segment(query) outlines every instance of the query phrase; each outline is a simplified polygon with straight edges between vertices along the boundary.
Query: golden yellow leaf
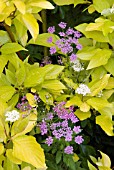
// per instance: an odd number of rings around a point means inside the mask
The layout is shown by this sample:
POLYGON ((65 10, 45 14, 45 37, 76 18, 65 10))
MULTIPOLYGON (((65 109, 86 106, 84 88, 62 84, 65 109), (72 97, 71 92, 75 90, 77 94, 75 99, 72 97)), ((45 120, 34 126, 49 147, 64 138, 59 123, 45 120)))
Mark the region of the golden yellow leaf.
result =
POLYGON ((54 9, 54 7, 49 1, 43 0, 32 0, 31 4, 30 2, 31 6, 39 7, 45 9, 54 9))
POLYGON ((27 93, 26 96, 27 99, 30 105, 30 106, 35 107, 36 105, 36 101, 34 97, 35 96, 30 93, 27 93))
POLYGON ((22 14, 22 19, 25 25, 30 32, 34 40, 36 40, 37 37, 39 32, 39 27, 37 21, 32 14, 28 13, 27 13, 23 15, 22 14))
POLYGON ((14 0, 13 2, 18 10, 23 14, 25 14, 26 7, 24 2, 20 0, 14 0))
POLYGON ((4 152, 4 146, 1 142, 0 144, 0 154, 1 156, 4 152))
POLYGON ((35 88, 31 88, 31 92, 34 93, 36 92, 36 89, 35 88))
POLYGON ((17 158, 13 156, 12 151, 14 150, 10 149, 7 149, 6 151, 6 155, 10 161, 11 161, 15 164, 21 164, 23 162, 17 158))
POLYGON ((5 19, 5 23, 10 26, 11 26, 11 21, 12 23, 11 17, 10 19, 9 17, 5 19))
POLYGON ((90 106, 85 102, 83 102, 80 106, 80 110, 83 112, 88 112, 90 110, 90 106))
MULTIPOLYGON (((31 114, 27 116, 29 117, 27 117, 29 121, 28 120, 28 124, 24 127, 26 128, 22 130, 24 131, 21 131, 13 136, 12 139, 14 138, 18 138, 16 137, 21 136, 31 131, 35 125, 36 123, 37 117, 38 116, 34 113, 31 114)), ((15 124, 15 127, 17 122, 18 124, 18 121, 13 123, 15 124)), ((13 129, 12 133, 13 135, 15 131, 13 129)), ((21 125, 20 123, 19 125, 21 125)), ((26 114, 26 113, 25 112, 25 114, 26 114)), ((24 115, 24 114, 23 113, 23 115, 24 115)), ((25 122, 26 124, 26 121, 25 122)), ((13 124, 13 126, 14 126, 14 125, 13 124)))
POLYGON ((84 120, 90 117, 91 116, 91 112, 90 111, 86 112, 83 112, 79 109, 78 108, 75 112, 75 114, 80 120, 84 120))
POLYGON ((78 155, 75 153, 74 152, 73 158, 74 162, 77 162, 79 159, 78 155))
POLYGON ((0 99, 0 115, 3 116, 4 116, 5 109, 9 106, 7 104, 4 100, 3 102, 3 99, 0 99))
POLYGON ((34 167, 39 168, 46 168, 45 162, 45 158, 43 150, 40 145, 40 144, 37 143, 35 138, 31 136, 30 136, 22 135, 24 136, 20 136, 14 139, 13 140, 13 155, 19 159, 25 162, 32 164, 34 167))

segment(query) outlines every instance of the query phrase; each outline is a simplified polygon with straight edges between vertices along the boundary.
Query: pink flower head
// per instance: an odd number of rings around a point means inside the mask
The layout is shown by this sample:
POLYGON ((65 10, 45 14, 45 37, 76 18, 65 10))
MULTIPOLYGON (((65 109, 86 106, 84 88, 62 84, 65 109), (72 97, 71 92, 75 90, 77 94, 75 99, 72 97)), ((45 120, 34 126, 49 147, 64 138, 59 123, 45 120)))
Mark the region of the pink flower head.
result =
POLYGON ((42 121, 40 125, 39 125, 41 133, 41 135, 47 134, 48 131, 46 122, 43 120, 42 121))
POLYGON ((65 35, 65 33, 63 32, 59 32, 59 35, 64 37, 65 35))
POLYGON ((47 40, 48 43, 52 43, 52 39, 53 41, 52 37, 49 37, 47 40))
POLYGON ((54 33, 55 31, 55 26, 52 26, 48 28, 48 33, 54 33))
POLYGON ((49 49, 51 55, 56 53, 56 48, 54 47, 50 47, 50 51, 49 49))
POLYGON ((74 31, 73 29, 69 27, 67 31, 66 32, 67 35, 71 35, 75 32, 74 31))
POLYGON ((78 31, 74 31, 74 36, 78 38, 79 38, 83 35, 78 31))
POLYGON ((68 146, 64 149, 64 153, 69 154, 73 154, 73 147, 72 146, 68 146))
POLYGON ((53 138, 50 136, 49 135, 47 139, 46 137, 46 142, 45 142, 49 147, 53 142, 53 138))
POLYGON ((65 29, 67 24, 68 23, 62 22, 61 22, 58 24, 60 28, 65 29))
POLYGON ((78 43, 76 46, 77 49, 80 50, 82 49, 82 45, 78 43))
POLYGON ((77 144, 81 144, 84 140, 83 137, 78 135, 79 136, 75 137, 75 141, 77 144))
POLYGON ((73 131, 78 134, 79 133, 81 132, 80 126, 74 126, 73 131))
POLYGON ((75 61, 77 57, 76 54, 72 53, 70 57, 70 61, 73 62, 75 61))

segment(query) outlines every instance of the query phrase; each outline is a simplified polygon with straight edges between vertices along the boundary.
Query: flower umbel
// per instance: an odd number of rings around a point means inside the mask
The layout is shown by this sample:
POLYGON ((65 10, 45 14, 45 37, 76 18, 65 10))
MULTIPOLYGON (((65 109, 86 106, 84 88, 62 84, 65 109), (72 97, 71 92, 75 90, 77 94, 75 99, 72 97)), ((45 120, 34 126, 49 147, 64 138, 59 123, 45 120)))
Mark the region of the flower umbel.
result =
POLYGON ((81 144, 84 140, 83 137, 78 135, 79 136, 75 137, 75 141, 77 144, 81 144))
POLYGON ((79 123, 79 119, 76 116, 74 112, 75 108, 72 106, 68 108, 65 108, 66 101, 65 103, 64 101, 57 104, 53 107, 52 112, 47 113, 43 119, 38 123, 38 127, 40 128, 41 135, 45 135, 47 136, 45 140, 45 144, 49 145, 48 146, 52 145, 56 142, 61 143, 61 141, 64 141, 64 152, 67 154, 73 154, 73 148, 72 144, 80 144, 84 141, 83 137, 78 135, 82 131, 80 126, 76 126, 76 123, 79 123))
POLYGON ((20 118, 20 113, 18 111, 14 110, 10 111, 7 111, 5 115, 6 117, 5 121, 7 121, 14 122, 20 118))
POLYGON ((81 64, 79 60, 77 58, 75 61, 71 60, 71 61, 73 64, 72 69, 73 67, 74 71, 79 72, 83 70, 84 70, 84 69, 81 64))
POLYGON ((67 24, 68 23, 62 22, 61 22, 58 24, 60 28, 65 29, 67 24))
POLYGON ((50 136, 49 135, 47 139, 46 137, 46 142, 45 142, 49 147, 53 142, 53 138, 50 136))
POLYGON ((54 47, 50 47, 50 53, 51 55, 56 53, 56 48, 54 47))
MULTIPOLYGON (((61 22, 57 25, 63 30, 58 33, 60 38, 59 40, 58 38, 56 42, 53 42, 52 37, 49 37, 47 40, 48 43, 52 43, 56 45, 49 48, 51 49, 49 51, 51 55, 52 55, 58 52, 62 52, 62 55, 67 55, 72 63, 75 59, 76 61, 76 52, 77 50, 81 50, 82 49, 82 45, 78 42, 78 38, 80 38, 81 34, 80 32, 76 31, 72 28, 69 27, 67 30, 66 26, 67 28, 67 23, 63 22, 61 22)), ((55 32, 55 27, 53 26, 48 28, 48 33, 52 33, 55 32)), ((74 69, 75 71, 75 68, 74 69)))
POLYGON ((73 154, 73 147, 71 146, 67 146, 64 150, 65 153, 68 154, 73 154))
POLYGON ((92 93, 90 91, 90 90, 87 85, 83 84, 80 84, 78 88, 77 88, 75 92, 79 94, 83 94, 81 95, 86 96, 86 94, 92 93))
POLYGON ((70 57, 70 61, 72 62, 76 60, 77 57, 76 54, 72 53, 70 57))
POLYGON ((54 33, 55 31, 55 26, 52 26, 48 28, 48 33, 54 33))

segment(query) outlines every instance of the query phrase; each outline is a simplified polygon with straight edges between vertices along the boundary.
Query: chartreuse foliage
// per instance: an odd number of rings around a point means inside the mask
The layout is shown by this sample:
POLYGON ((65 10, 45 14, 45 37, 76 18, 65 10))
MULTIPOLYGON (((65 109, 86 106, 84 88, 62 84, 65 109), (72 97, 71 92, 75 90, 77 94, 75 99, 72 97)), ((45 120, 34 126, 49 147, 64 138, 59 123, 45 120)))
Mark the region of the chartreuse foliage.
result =
POLYGON ((78 5, 79 4, 83 4, 90 3, 90 1, 84 0, 61 0, 63 1, 59 0, 53 0, 57 5, 62 6, 63 5, 67 5, 74 4, 74 6, 78 5))
MULTIPOLYGON (((92 156, 90 156, 92 161, 93 162, 98 166, 99 170, 111 170, 110 166, 111 168, 111 165, 110 158, 105 154, 100 151, 100 153, 102 157, 101 159, 99 156, 98 160, 92 156)), ((88 165, 90 170, 96 170, 96 169, 88 160, 88 165)))
MULTIPOLYGON (((114 14, 113 1, 111 0, 100 1, 100 5, 98 0, 93 0, 93 1, 88 8, 89 13, 96 11, 102 14, 100 17, 96 19, 94 23, 88 23, 90 24, 84 23, 79 25, 74 28, 82 33, 86 36, 81 38, 80 37, 79 42, 83 45, 83 49, 77 52, 77 57, 80 61, 84 63, 86 70, 82 71, 77 77, 81 79, 76 80, 76 78, 69 78, 71 73, 67 70, 65 74, 64 73, 62 77, 65 82, 69 88, 75 91, 80 83, 86 83, 90 89, 91 93, 85 96, 76 93, 69 96, 61 95, 58 99, 58 101, 64 100, 65 98, 70 97, 70 100, 66 102, 66 107, 73 105, 77 106, 78 108, 75 113, 78 117, 82 120, 89 118, 93 113, 92 109, 96 111, 94 113, 96 116, 96 124, 100 125, 103 130, 110 136, 114 136, 113 129, 113 124, 112 117, 114 114, 114 107, 112 96, 114 92, 114 84, 113 86, 114 78, 114 69, 113 64, 114 56, 113 52, 114 44, 114 14), (100 93, 102 93, 100 97, 99 96, 100 93)), ((39 45, 43 45, 49 47, 54 45, 51 43, 47 43, 47 38, 52 37, 54 44, 58 37, 54 34, 47 33, 45 34, 39 35, 39 39, 43 37, 42 43, 37 38, 36 42, 31 41, 28 43, 34 43, 39 45)), ((54 1, 59 5, 63 5, 64 1, 54 1)), ((71 1, 66 1, 67 5, 75 2, 71 1)), ((74 1, 77 2, 82 3, 82 1, 74 1)))
POLYGON ((62 91, 67 88, 56 78, 61 72, 64 68, 63 66, 55 65, 48 65, 44 67, 39 67, 38 62, 31 65, 26 61, 22 62, 18 57, 16 53, 4 54, 4 50, 0 57, 5 62, 1 62, 0 86, 0 105, 1 109, 0 114, 0 144, 1 150, 0 155, 1 153, 0 159, 3 164, 3 168, 6 169, 8 167, 13 170, 14 169, 19 169, 17 164, 23 164, 23 162, 27 162, 29 167, 29 164, 33 165, 33 167, 45 169, 46 168, 45 163, 45 159, 44 155, 43 150, 40 145, 37 143, 35 137, 25 135, 32 130, 36 124, 37 118, 37 113, 35 110, 33 113, 27 114, 27 112, 22 112, 20 119, 12 124, 8 124, 5 120, 5 112, 9 110, 13 110, 15 106, 19 100, 19 96, 22 96, 25 92, 29 102, 32 107, 35 107, 32 94, 28 91, 35 91, 39 95, 41 100, 48 105, 53 105, 53 101, 54 101, 56 96, 60 95, 62 91), (2 156, 6 153, 6 157, 2 156), (26 114, 28 116, 22 116, 26 114), (3 142, 5 145, 4 147, 3 142))
POLYGON ((5 120, 4 112, 8 107, 5 101, 2 100, 2 103, 0 100, 0 102, 2 105, 2 109, 0 113, 0 146, 1 150, 0 155, 1 167, 3 164, 3 168, 4 170, 8 168, 13 170, 14 169, 19 169, 18 164, 24 164, 21 162, 26 162, 32 165, 37 168, 41 168, 46 169, 44 153, 43 154, 43 150, 41 147, 36 141, 34 137, 29 136, 25 135, 28 131, 29 133, 35 125, 36 119, 37 121, 37 116, 35 112, 30 114, 25 118, 21 118, 24 113, 20 113, 21 115, 20 119, 17 121, 13 123, 13 125, 10 124, 10 126, 5 120), (30 156, 30 154, 32 156, 32 160, 30 156), (5 144, 4 146, 2 143, 2 142, 5 144))
MULTIPOLYGON (((55 94, 59 96, 63 89, 67 89, 66 88, 58 79, 57 81, 57 77, 64 68, 63 66, 55 65, 48 65, 44 67, 39 67, 39 65, 38 63, 34 63, 34 65, 31 65, 26 62, 22 62, 15 53, 12 53, 8 55, 2 53, 1 58, 4 58, 4 62, 1 62, 1 68, 4 68, 4 67, 8 61, 9 63, 7 68, 5 68, 5 72, 6 73, 1 73, 0 86, 1 86, 0 93, 1 99, 5 100, 7 102, 13 97, 16 95, 20 96, 21 91, 23 91, 27 88, 31 88, 34 87, 39 94, 42 100, 48 104, 52 104, 55 96, 55 94), (46 99, 46 94, 47 96, 48 99, 46 99), (6 93, 9 92, 8 94, 6 93), (47 95, 49 94, 50 96, 47 95)), ((13 106, 15 106, 13 102, 13 106)))
MULTIPOLYGON (((6 44, 5 45, 4 49, 5 48, 7 48, 6 43, 11 41, 12 39, 14 42, 17 41, 23 46, 26 46, 28 38, 28 34, 27 31, 28 29, 30 33, 34 41, 35 41, 38 35, 39 31, 39 25, 37 21, 37 20, 42 22, 42 19, 39 13, 42 9, 54 9, 54 7, 49 1, 45 0, 23 0, 25 1, 19 0, 0 0, 0 7, 1 5, 0 12, 0 21, 5 28, 8 32, 8 33, 6 31, 0 30, 0 45, 6 44), (13 34, 10 33, 11 29, 13 32, 13 34), (10 36, 10 39, 8 35, 9 33, 11 37, 10 36), (10 26, 10 30, 9 28, 10 26)), ((58 0, 54 0, 54 2, 58 5, 64 5, 75 4, 73 5, 88 3, 88 1, 82 0, 75 0, 77 1, 72 0, 62 1, 58 0)), ((10 43, 9 46, 10 44, 12 48, 12 46, 10 43)))
POLYGON ((57 77, 61 73, 65 66, 52 65, 48 65, 44 67, 39 67, 39 63, 35 63, 32 65, 29 64, 27 59, 23 61, 19 59, 20 55, 20 51, 24 50, 26 51, 25 47, 27 43, 28 37, 28 31, 29 31, 34 41, 36 40, 39 33, 39 26, 37 20, 43 21, 38 13, 43 9, 54 9, 54 7, 49 1, 45 0, 36 0, 32 1, 13 0, 0 0, 0 23, 5 29, 0 31, 0 95, 0 157, 0 170, 36 170, 46 170, 44 151, 33 136, 27 135, 33 129, 36 124, 38 112, 35 110, 29 113, 27 112, 20 112, 20 118, 13 123, 7 122, 5 118, 5 112, 15 110, 15 107, 19 100, 21 96, 25 94, 31 106, 33 107, 35 106, 32 93, 31 92, 35 91, 39 95, 41 100, 47 105, 53 105, 53 102, 56 96, 60 95, 66 87, 59 81, 57 77))
MULTIPOLYGON (((28 30, 32 38, 29 43, 50 47, 54 45, 51 43, 47 43, 47 39, 51 36, 54 42, 60 38, 57 35, 45 33, 39 35, 39 25, 37 21, 42 21, 39 12, 43 9, 54 9, 54 6, 48 0, 0 0, 0 25, 5 28, 0 31, 0 109, 0 170, 46 170, 44 151, 33 136, 30 136, 29 133, 34 127, 36 125, 38 113, 34 110, 28 114, 28 112, 20 112, 20 118, 13 123, 5 121, 5 113, 8 111, 14 110, 16 105, 22 95, 26 93, 26 97, 32 107, 35 107, 35 105, 32 93, 36 92, 45 105, 53 105, 54 100, 62 101, 69 97, 69 99, 66 104, 66 108, 74 104, 77 108, 75 113, 81 121, 88 118, 94 113, 96 117, 96 121, 107 134, 111 136, 113 135, 113 126, 112 117, 114 113, 113 92, 114 94, 114 69, 113 65, 114 57, 113 51, 114 45, 114 15, 113 0, 102 0, 104 1, 95 0, 90 4, 90 2, 86 0, 54 0, 52 1, 58 5, 65 5, 74 4, 74 6, 81 4, 89 4, 88 11, 91 13, 95 11, 102 13, 100 17, 96 19, 94 23, 89 24, 85 23, 77 26, 76 29, 83 33, 85 37, 80 38, 79 42, 83 45, 83 49, 77 53, 77 56, 80 61, 84 62, 86 69, 77 77, 81 77, 81 80, 77 81, 75 77, 71 79, 69 71, 63 66, 50 64, 40 68, 38 62, 31 65, 28 62, 28 58, 24 61, 20 60, 21 57, 19 52, 23 50, 26 51, 26 47, 28 39, 28 30), (91 93, 85 96, 75 93, 74 93, 81 82, 86 83, 90 89, 91 93), (58 75, 65 69, 62 75, 62 78, 68 88, 58 79, 58 75), (98 96, 102 91, 102 96, 98 96), (73 93, 68 92, 72 89, 73 93), (62 95, 64 91, 65 90, 66 94, 62 95), (85 78, 85 72, 87 75, 85 78)), ((101 153, 102 159, 97 160, 91 156, 91 160, 101 169, 110 169, 110 160, 105 154, 101 153)), ((95 169, 89 161, 88 164, 89 168, 94 170, 95 169)))
POLYGON ((114 67, 112 66, 113 62, 113 50, 114 44, 113 39, 114 31, 113 26, 114 28, 114 22, 113 5, 113 1, 109 1, 107 0, 103 1, 93 0, 93 4, 92 4, 87 8, 90 13, 96 10, 97 12, 101 13, 101 16, 94 21, 96 22, 87 24, 86 23, 79 25, 75 28, 80 31, 85 35, 85 38, 81 38, 80 41, 83 45, 84 47, 77 55, 79 59, 83 61, 87 61, 88 63, 87 70, 93 71, 91 73, 91 75, 92 81, 87 84, 90 88, 92 93, 91 94, 89 98, 85 99, 82 100, 92 108, 93 108, 101 114, 96 117, 96 123, 100 125, 105 132, 109 135, 113 135, 113 128, 112 115, 114 115, 113 108, 114 110, 113 100, 110 100, 110 98, 114 92, 113 82, 114 78, 114 67), (86 47, 83 43, 83 42, 87 40, 87 42, 89 38, 91 38, 91 42, 86 47), (96 95, 102 90, 103 94, 100 98, 96 97, 96 95), (111 45, 111 49, 109 45, 109 43, 111 45))
MULTIPOLYGON (((0 0, 0 7, 1 5, 0 14, 0 22, 4 22, 5 27, 6 25, 10 26, 12 30, 13 29, 15 28, 15 31, 13 32, 15 35, 16 40, 18 40, 23 46, 26 45, 26 44, 28 37, 27 31, 28 29, 34 40, 35 40, 38 34, 39 30, 39 26, 37 22, 37 20, 43 21, 38 13, 39 12, 43 9, 54 9, 54 7, 49 1, 43 0, 33 0, 35 1, 28 0, 30 1, 23 0, 25 1, 19 0, 11 0, 4 1, 6 0, 0 0), (11 27, 13 25, 14 28, 11 27)), ((1 43, 5 43, 10 40, 7 38, 7 34, 5 31, 1 31, 0 34, 1 37, 3 37, 3 39, 1 43), (4 39, 4 34, 6 38, 4 39)))

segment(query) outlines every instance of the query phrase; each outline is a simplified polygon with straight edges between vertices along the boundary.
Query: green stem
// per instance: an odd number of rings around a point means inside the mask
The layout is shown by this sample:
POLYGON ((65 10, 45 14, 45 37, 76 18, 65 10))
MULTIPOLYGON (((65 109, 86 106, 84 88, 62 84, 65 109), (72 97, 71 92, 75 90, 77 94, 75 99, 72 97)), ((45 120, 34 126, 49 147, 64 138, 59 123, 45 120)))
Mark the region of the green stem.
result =
POLYGON ((4 26, 12 42, 16 42, 13 34, 10 28, 7 24, 4 23, 4 26))
POLYGON ((42 20, 43 22, 42 27, 43 33, 47 32, 47 23, 46 10, 42 10, 41 13, 42 20))
MULTIPOLYGON (((12 32, 10 28, 7 24, 4 23, 3 25, 7 32, 12 42, 16 42, 16 41, 12 32)), ((21 60, 23 60, 23 58, 21 54, 19 53, 21 52, 16 52, 16 53, 21 60)))
MULTIPOLYGON (((43 23, 42 24, 42 29, 43 33, 46 33, 47 31, 47 22, 46 9, 45 9, 41 11, 41 15, 43 23)), ((44 47, 44 57, 48 56, 48 51, 47 47, 44 47)))

